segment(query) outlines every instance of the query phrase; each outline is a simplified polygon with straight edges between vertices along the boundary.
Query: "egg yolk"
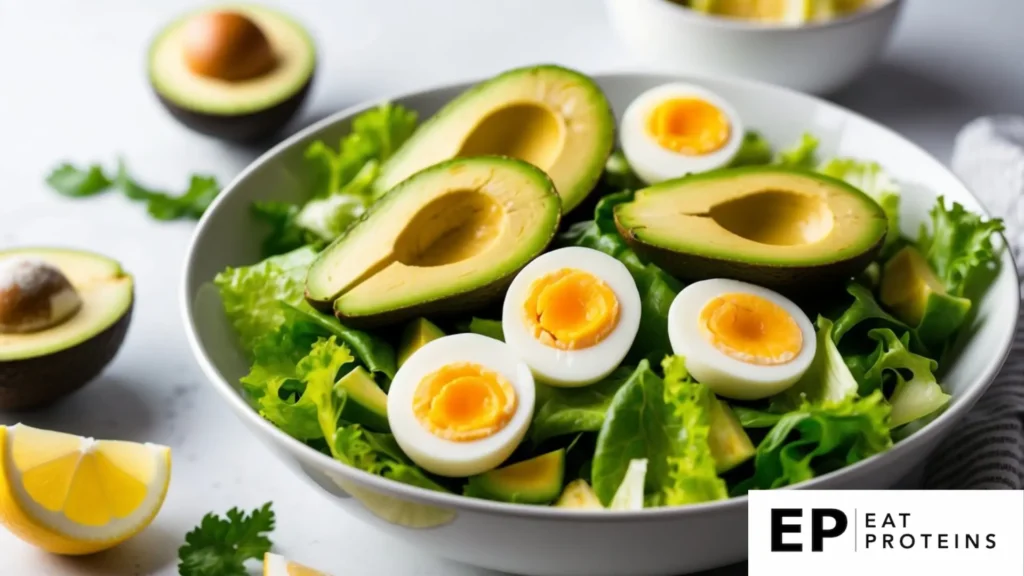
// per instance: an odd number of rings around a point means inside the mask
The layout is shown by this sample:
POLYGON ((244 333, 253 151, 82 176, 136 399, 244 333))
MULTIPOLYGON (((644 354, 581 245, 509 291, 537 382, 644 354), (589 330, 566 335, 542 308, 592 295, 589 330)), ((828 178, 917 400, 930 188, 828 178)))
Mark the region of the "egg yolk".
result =
POLYGON ((463 362, 446 365, 425 377, 418 386, 413 399, 413 408, 418 421, 435 436, 453 441, 470 441, 488 437, 498 432, 509 422, 516 411, 517 397, 511 384, 499 374, 475 363, 463 362))
POLYGON ((619 320, 619 302, 613 290, 601 279, 585 271, 566 268, 548 274, 534 281, 524 304, 524 314, 527 327, 531 330, 534 338, 548 346, 563 350, 573 350, 591 347, 600 342, 614 330, 619 320))
POLYGON ((707 303, 700 313, 700 326, 702 334, 715 348, 727 355, 743 362, 759 365, 777 365, 787 363, 797 356, 803 347, 803 334, 793 317, 782 307, 762 297, 744 293, 731 293, 718 296, 707 303))
POLYGON ((678 98, 661 102, 649 115, 647 125, 648 131, 662 147, 674 152, 687 155, 701 155, 711 153, 723 147, 730 138, 731 126, 728 118, 722 110, 707 101, 696 98, 678 98))

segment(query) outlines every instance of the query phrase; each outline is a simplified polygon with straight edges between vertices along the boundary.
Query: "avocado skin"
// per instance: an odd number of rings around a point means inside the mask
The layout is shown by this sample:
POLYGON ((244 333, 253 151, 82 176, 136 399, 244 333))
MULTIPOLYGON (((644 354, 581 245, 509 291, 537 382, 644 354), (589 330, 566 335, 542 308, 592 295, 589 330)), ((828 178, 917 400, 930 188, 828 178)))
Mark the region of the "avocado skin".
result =
POLYGON ((616 215, 615 222, 619 234, 640 257, 655 264, 676 278, 686 281, 694 281, 712 278, 724 278, 748 282, 791 295, 800 295, 826 290, 830 286, 838 286, 861 272, 876 259, 883 246, 884 234, 868 249, 847 259, 810 266, 771 266, 763 264, 754 265, 737 260, 727 260, 677 252, 646 244, 637 239, 632 229, 623 225, 616 215))
POLYGON ((226 115, 197 112, 180 106, 153 90, 163 107, 180 123, 195 132, 219 139, 239 143, 256 143, 272 137, 281 131, 296 114, 305 100, 315 77, 315 70, 298 91, 283 101, 268 108, 247 114, 235 115, 226 115))
MULTIPOLYGON (((325 312, 329 313, 333 312, 342 323, 353 328, 373 328, 398 324, 420 316, 428 316, 435 319, 464 315, 484 309, 502 296, 521 268, 485 286, 446 298, 421 303, 414 306, 363 316, 347 316, 333 308, 333 303, 327 303, 325 312)), ((550 239, 541 252, 545 251, 550 244, 550 239)))
POLYGON ((133 315, 134 292, 132 302, 124 314, 109 327, 95 336, 75 346, 49 354, 20 360, 0 362, 0 410, 12 411, 38 408, 49 404, 80 389, 100 374, 116 355, 122 345, 133 315))

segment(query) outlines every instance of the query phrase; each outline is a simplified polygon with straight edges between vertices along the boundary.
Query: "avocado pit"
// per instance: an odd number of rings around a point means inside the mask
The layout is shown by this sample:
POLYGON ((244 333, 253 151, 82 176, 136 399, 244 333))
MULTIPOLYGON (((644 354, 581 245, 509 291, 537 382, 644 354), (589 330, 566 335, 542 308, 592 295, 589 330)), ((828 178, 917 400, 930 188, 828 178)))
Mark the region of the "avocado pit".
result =
POLYGON ((16 258, 0 262, 0 333, 6 334, 29 333, 41 331, 63 323, 81 309, 82 299, 65 275, 59 269, 41 260, 28 258, 16 258))
POLYGON ((184 57, 190 69, 197 74, 214 79, 232 82, 252 79, 264 75, 276 66, 276 58, 268 38, 253 20, 241 13, 232 11, 214 11, 193 17, 187 25, 183 47, 184 57))

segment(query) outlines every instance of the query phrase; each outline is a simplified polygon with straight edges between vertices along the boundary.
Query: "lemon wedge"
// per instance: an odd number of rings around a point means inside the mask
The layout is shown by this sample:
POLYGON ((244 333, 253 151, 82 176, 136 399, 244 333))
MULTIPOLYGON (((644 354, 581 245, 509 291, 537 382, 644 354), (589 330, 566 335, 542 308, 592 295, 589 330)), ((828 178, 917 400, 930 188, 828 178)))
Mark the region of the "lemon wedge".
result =
POLYGON ((264 557, 263 572, 263 576, 330 576, 329 574, 316 570, 289 560, 282 556, 271 553, 266 553, 264 557))
POLYGON ((27 542, 52 553, 74 555, 92 553, 109 548, 132 537, 148 526, 161 507, 169 484, 171 464, 170 449, 164 446, 117 441, 96 440, 17 424, 10 427, 0 426, 0 522, 16 535, 27 542))

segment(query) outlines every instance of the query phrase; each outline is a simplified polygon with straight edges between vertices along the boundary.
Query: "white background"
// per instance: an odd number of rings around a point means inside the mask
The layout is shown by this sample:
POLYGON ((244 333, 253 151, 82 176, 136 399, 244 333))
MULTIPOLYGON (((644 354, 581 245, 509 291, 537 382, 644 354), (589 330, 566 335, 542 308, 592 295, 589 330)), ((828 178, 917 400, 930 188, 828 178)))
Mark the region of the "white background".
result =
MULTIPOLYGON (((27 415, 0 415, 0 424, 24 423, 90 435, 167 443, 174 449, 174 475, 167 502, 153 526, 136 539, 108 553, 77 560, 47 557, 0 531, 1 573, 12 576, 175 574, 175 554, 185 532, 207 512, 274 501, 280 523, 274 537, 280 551, 337 574, 359 576, 375 574, 464 576, 490 574, 441 560, 372 531, 352 519, 286 471, 246 431, 204 382, 188 351, 178 314, 178 276, 192 223, 157 223, 147 218, 141 207, 114 196, 85 201, 65 200, 43 188, 45 171, 60 160, 113 162, 119 153, 147 184, 180 190, 192 171, 214 173, 226 183, 262 150, 229 146, 191 134, 173 122, 152 98, 144 77, 146 44, 164 22, 198 2, 186 0, 0 0, 0 247, 31 244, 71 245, 103 252, 122 261, 138 280, 136 314, 123 350, 103 377, 75 396, 47 410, 27 415)), ((488 75, 515 65, 551 60, 592 72, 637 67, 612 36, 600 0, 291 0, 287 9, 310 27, 319 44, 321 67, 307 106, 292 130, 361 100, 454 80, 488 75)), ((911 0, 885 61, 833 99, 890 125, 948 162, 954 133, 966 120, 983 113, 1024 112, 1024 61, 1021 57, 1020 22, 1024 21, 1024 4, 1017 0, 911 0)))

